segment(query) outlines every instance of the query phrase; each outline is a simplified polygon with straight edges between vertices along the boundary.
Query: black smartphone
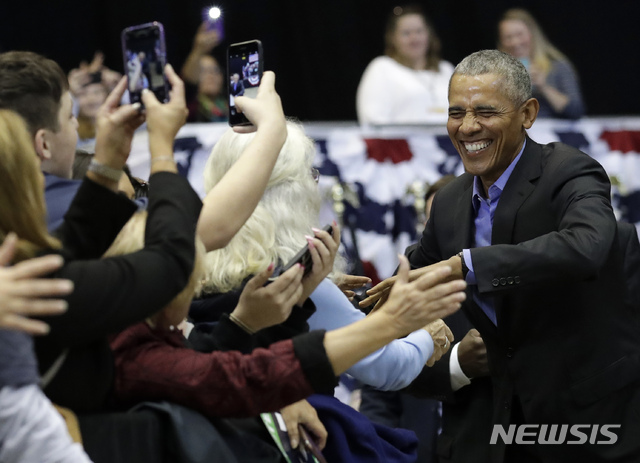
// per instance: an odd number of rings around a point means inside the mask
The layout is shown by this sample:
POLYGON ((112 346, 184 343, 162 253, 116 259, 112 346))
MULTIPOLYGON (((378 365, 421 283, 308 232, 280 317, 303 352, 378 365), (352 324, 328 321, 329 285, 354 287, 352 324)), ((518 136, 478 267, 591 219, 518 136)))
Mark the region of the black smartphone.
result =
POLYGON ((251 125, 251 122, 240 112, 237 109, 234 102, 236 96, 246 96, 254 98, 256 97, 264 69, 263 64, 263 55, 262 44, 258 39, 250 41, 232 44, 229 46, 227 56, 227 70, 228 74, 227 79, 229 103, 229 122, 230 126, 243 125, 251 125))
POLYGON ((164 73, 164 69, 166 62, 166 50, 164 29, 162 24, 158 22, 153 22, 125 28, 121 35, 124 69, 128 79, 128 87, 131 104, 141 102, 141 91, 146 88, 152 90, 159 102, 167 102, 169 94, 169 86, 164 73))
POLYGON ((207 31, 215 30, 218 34, 218 39, 220 43, 224 38, 224 25, 221 8, 216 6, 209 6, 203 8, 201 13, 202 15, 202 19, 206 26, 205 26, 207 31))
POLYGON ((326 463, 327 462, 322 453, 310 434, 304 426, 303 424, 298 424, 300 437, 299 451, 304 459, 303 461, 311 462, 326 463))
MULTIPOLYGON (((304 270, 303 279, 312 269, 312 260, 309 248, 307 244, 282 268, 278 275, 280 275, 288 270, 296 264, 299 263, 305 267, 304 270)), ((327 232, 331 235, 333 234, 333 228, 331 224, 324 226, 323 230, 327 232)))

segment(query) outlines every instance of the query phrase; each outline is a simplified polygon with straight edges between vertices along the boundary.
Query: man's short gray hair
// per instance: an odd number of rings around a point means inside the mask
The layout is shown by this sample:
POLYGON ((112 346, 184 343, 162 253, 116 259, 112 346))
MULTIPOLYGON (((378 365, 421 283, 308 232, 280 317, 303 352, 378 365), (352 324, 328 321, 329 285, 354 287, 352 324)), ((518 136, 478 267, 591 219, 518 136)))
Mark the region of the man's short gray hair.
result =
MULTIPOLYGON (((531 79, 527 70, 519 60, 506 53, 496 50, 481 50, 470 55, 463 59, 455 68, 452 77, 456 75, 473 76, 489 74, 495 74, 502 77, 504 81, 503 91, 513 104, 517 107, 532 97, 531 79)), ((448 87, 450 92, 451 79, 448 87)))

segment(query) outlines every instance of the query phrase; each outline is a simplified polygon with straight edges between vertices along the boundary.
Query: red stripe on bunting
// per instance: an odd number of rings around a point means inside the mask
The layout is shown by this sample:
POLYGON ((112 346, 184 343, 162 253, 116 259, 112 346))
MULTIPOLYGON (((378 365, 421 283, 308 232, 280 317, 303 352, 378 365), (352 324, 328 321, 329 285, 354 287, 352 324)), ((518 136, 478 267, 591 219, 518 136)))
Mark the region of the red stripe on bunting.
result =
POLYGON ((383 162, 389 160, 395 164, 411 160, 413 155, 406 140, 404 139, 365 139, 367 150, 367 157, 379 162, 383 162))
POLYGON ((371 283, 373 287, 382 281, 382 280, 378 274, 377 270, 373 263, 369 261, 361 260, 365 276, 369 277, 372 281, 371 283))
POLYGON ((612 151, 619 151, 623 153, 633 152, 640 153, 640 131, 630 131, 626 130, 620 131, 612 131, 604 130, 600 136, 600 138, 606 141, 612 151))

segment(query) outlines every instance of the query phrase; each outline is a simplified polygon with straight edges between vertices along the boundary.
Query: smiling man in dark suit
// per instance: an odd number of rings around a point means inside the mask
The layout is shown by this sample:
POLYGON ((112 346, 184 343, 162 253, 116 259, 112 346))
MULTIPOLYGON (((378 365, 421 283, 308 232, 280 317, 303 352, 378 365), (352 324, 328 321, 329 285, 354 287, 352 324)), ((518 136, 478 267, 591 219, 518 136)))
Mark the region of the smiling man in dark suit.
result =
POLYGON ((531 78, 519 61, 492 49, 468 55, 456 68, 450 82, 448 131, 467 171, 435 196, 430 218, 419 245, 410 259, 415 277, 423 272, 422 267, 446 262, 454 268, 454 277, 465 278, 470 285, 464 311, 485 341, 494 388, 493 422, 508 431, 510 425, 531 425, 520 430, 513 442, 531 442, 531 445, 507 445, 499 436, 491 447, 494 462, 640 461, 640 333, 637 313, 625 301, 625 280, 615 218, 610 203, 610 181, 601 166, 588 155, 561 143, 541 145, 528 138, 526 131, 535 122, 540 104, 531 95, 531 78), (565 443, 543 446, 550 437, 565 443))

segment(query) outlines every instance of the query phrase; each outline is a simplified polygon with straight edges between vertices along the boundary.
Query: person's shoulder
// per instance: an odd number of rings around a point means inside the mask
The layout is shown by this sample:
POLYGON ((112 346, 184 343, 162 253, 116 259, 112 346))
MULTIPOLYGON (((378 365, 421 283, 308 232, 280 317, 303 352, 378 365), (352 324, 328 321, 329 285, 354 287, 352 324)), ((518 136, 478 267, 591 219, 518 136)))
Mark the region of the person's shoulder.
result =
POLYGON ((45 190, 48 190, 56 188, 62 188, 64 187, 69 188, 74 187, 77 189, 82 184, 82 180, 71 179, 59 177, 48 173, 44 173, 45 179, 45 190))
POLYGON ((385 55, 381 55, 373 59, 368 65, 368 69, 387 69, 393 67, 397 67, 398 63, 394 59, 390 57, 385 55))
POLYGON ((472 185, 474 176, 470 174, 465 172, 454 179, 449 183, 442 187, 436 194, 442 192, 446 194, 456 194, 461 190, 463 190, 472 185))
POLYGON ((601 164, 591 156, 577 148, 561 142, 553 142, 545 144, 539 144, 534 142, 532 149, 540 149, 543 168, 553 172, 567 169, 571 171, 578 171, 585 170, 589 168, 594 168, 605 171, 601 164))
POLYGON ((434 199, 432 207, 435 207, 437 201, 438 207, 450 208, 452 201, 458 201, 458 199, 467 189, 472 188, 474 176, 465 172, 457 177, 449 183, 444 186, 435 193, 434 199))
POLYGON ((440 60, 439 64, 439 72, 442 73, 447 73, 452 74, 455 68, 453 64, 445 60, 440 60))
POLYGON ((45 189, 44 193, 46 199, 53 198, 65 197, 67 196, 72 197, 76 194, 83 182, 82 180, 68 179, 45 173, 45 189))
POLYGON ((563 74, 567 74, 576 75, 576 70, 572 63, 566 60, 553 60, 551 63, 551 74, 557 74, 561 75, 563 74))

